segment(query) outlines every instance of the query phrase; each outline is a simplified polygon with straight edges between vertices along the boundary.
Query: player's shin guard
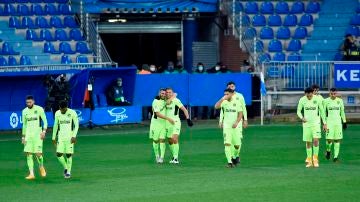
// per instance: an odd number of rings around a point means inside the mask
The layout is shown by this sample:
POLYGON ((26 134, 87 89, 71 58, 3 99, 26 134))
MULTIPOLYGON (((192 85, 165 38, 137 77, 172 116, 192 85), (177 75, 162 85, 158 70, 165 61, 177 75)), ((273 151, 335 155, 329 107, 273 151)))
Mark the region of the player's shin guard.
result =
POLYGON ((331 148, 333 143, 331 141, 330 144, 327 140, 326 143, 326 151, 329 152, 331 151, 331 148))
POLYGON ((318 156, 319 152, 319 145, 317 146, 313 146, 313 154, 314 156, 318 156))
POLYGON ((34 167, 33 155, 27 155, 27 164, 29 169, 30 175, 34 175, 33 167, 34 167))
POLYGON ((312 148, 311 147, 309 148, 306 147, 307 159, 311 159, 312 157, 312 148))
POLYGON ((340 142, 335 142, 334 145, 334 158, 338 158, 339 153, 340 149, 340 142))
POLYGON ((231 159, 232 157, 232 152, 231 154, 232 149, 230 148, 233 146, 225 146, 225 155, 228 163, 232 163, 231 159))
POLYGON ((72 163, 72 156, 68 157, 67 156, 66 165, 67 169, 67 173, 70 174, 71 173, 72 163))
POLYGON ((177 144, 173 144, 173 155, 174 159, 178 159, 179 151, 179 143, 175 143, 177 144))
POLYGON ((153 148, 155 156, 156 157, 160 156, 159 155, 159 143, 153 142, 153 148))
POLYGON ((58 157, 59 162, 60 162, 64 169, 67 169, 67 164, 65 160, 64 156, 59 156, 61 157, 58 157))
POLYGON ((163 160, 165 154, 166 146, 167 145, 163 142, 160 142, 160 156, 163 160))
POLYGON ((39 167, 43 167, 43 165, 44 159, 42 155, 40 156, 36 156, 37 161, 39 165, 39 167))
POLYGON ((237 150, 235 147, 231 147, 233 148, 233 154, 234 158, 235 158, 239 157, 242 143, 240 142, 239 146, 238 144, 239 148, 237 150))

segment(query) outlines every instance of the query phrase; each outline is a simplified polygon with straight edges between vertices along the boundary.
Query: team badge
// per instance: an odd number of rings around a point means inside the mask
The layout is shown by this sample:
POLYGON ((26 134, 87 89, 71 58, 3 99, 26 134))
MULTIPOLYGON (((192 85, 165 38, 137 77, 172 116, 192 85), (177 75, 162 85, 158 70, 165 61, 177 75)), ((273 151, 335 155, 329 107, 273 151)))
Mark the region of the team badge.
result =
POLYGON ((340 101, 337 101, 337 104, 340 104, 340 101))
POLYGON ((69 117, 71 117, 71 114, 66 115, 69 117))
POLYGON ((37 110, 36 111, 35 109, 34 114, 37 114, 37 110))
POLYGON ((312 102, 315 104, 317 104, 317 101, 315 100, 312 102))

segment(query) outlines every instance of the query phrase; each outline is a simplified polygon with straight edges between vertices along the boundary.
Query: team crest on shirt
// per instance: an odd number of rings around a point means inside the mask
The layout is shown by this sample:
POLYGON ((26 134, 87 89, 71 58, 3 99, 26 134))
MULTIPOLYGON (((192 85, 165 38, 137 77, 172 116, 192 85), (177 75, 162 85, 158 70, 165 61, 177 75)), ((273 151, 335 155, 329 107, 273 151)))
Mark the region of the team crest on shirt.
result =
POLYGON ((340 101, 337 101, 337 104, 340 104, 340 101))
POLYGON ((35 109, 34 114, 37 114, 37 110, 36 111, 35 109))
POLYGON ((314 99, 313 104, 317 104, 317 101, 315 100, 314 99))
POLYGON ((66 115, 69 117, 71 117, 71 114, 66 115))
POLYGON ((239 97, 236 97, 236 100, 239 100, 239 97))

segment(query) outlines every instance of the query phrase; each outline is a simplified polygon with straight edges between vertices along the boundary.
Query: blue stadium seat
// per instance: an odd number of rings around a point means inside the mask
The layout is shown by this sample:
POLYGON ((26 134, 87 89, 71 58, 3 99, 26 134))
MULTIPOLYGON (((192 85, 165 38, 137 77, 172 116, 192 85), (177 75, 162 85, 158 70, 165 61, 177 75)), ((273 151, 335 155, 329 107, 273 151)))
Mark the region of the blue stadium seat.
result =
POLYGON ((250 17, 248 15, 244 15, 241 17, 241 21, 244 26, 246 26, 250 25, 250 17))
POLYGON ((297 20, 297 16, 293 14, 289 14, 285 17, 283 25, 286 26, 296 26, 298 24, 297 20))
POLYGON ((46 4, 44 9, 46 14, 51 15, 56 15, 60 14, 55 5, 53 4, 49 4, 51 3, 47 4, 46 4))
POLYGON ((2 44, 2 54, 5 55, 19 55, 20 53, 13 50, 13 47, 9 44, 11 43, 5 42, 2 44))
POLYGON ((275 13, 280 14, 288 14, 289 12, 289 7, 288 3, 283 1, 279 1, 275 6, 275 13))
POLYGON ((77 41, 82 41, 86 39, 82 36, 82 35, 81 31, 78 29, 71 29, 70 32, 70 39, 77 41))
POLYGON ((11 16, 9 19, 9 27, 12 28, 21 28, 21 24, 19 18, 14 16, 11 16))
POLYGON ((309 13, 314 14, 319 12, 320 10, 320 6, 319 2, 314 1, 310 1, 307 5, 306 10, 305 8, 305 13, 309 13))
POLYGON ((264 48, 264 45, 262 41, 261 40, 257 40, 255 46, 255 50, 253 46, 251 50, 253 53, 254 51, 259 52, 263 52, 264 48))
POLYGON ((0 66, 8 66, 8 64, 6 58, 5 58, 2 56, 0 56, 0 66))
POLYGON ((44 3, 56 3, 56 1, 54 0, 43 0, 44 3))
POLYGON ((55 49, 54 45, 50 42, 45 42, 44 45, 44 52, 47 53, 55 54, 59 54, 60 52, 55 49))
POLYGON ((279 78, 280 76, 280 72, 279 68, 275 66, 272 66, 268 68, 267 69, 266 73, 268 78, 279 78))
POLYGON ((265 26, 266 24, 266 19, 264 15, 258 14, 254 16, 252 21, 252 25, 255 26, 265 26))
POLYGON ((61 42, 59 46, 59 52, 66 54, 75 54, 76 52, 72 50, 71 45, 67 42, 61 42))
POLYGON ((18 65, 16 58, 12 56, 9 56, 8 59, 8 65, 10 66, 14 66, 18 65))
POLYGON ((282 44, 280 40, 274 39, 270 41, 269 44, 268 51, 271 52, 282 52, 282 44))
POLYGON ((296 39, 305 39, 307 36, 307 31, 306 27, 297 27, 294 32, 293 38, 296 39))
POLYGON ((250 1, 252 2, 246 2, 245 7, 245 13, 248 14, 257 14, 258 12, 258 6, 256 2, 250 1))
POLYGON ((99 105, 100 107, 104 107, 108 106, 107 102, 107 98, 106 98, 105 94, 98 94, 99 100, 99 105))
POLYGON ((243 11, 243 6, 241 2, 240 1, 236 1, 235 4, 235 12, 238 12, 236 13, 243 11))
POLYGON ((261 63, 265 62, 269 62, 271 58, 270 54, 266 53, 264 53, 260 55, 258 59, 259 62, 261 63))
POLYGON ((80 63, 89 63, 88 57, 85 55, 81 55, 77 56, 77 61, 75 62, 80 63))
POLYGON ((287 27, 280 27, 277 32, 276 34, 276 38, 279 39, 289 39, 291 34, 290 29, 287 27))
POLYGON ((79 27, 74 17, 72 16, 66 16, 64 19, 64 26, 66 27, 73 28, 77 28, 79 27))
POLYGON ((28 56, 22 55, 20 58, 20 65, 32 65, 30 58, 28 56))
POLYGON ((303 13, 305 9, 304 9, 305 7, 303 2, 301 1, 295 1, 292 6, 290 12, 292 14, 299 14, 303 13))
POLYGON ((46 14, 43 10, 42 6, 39 4, 32 4, 31 7, 31 13, 33 13, 35 15, 46 15, 46 14))
POLYGON ((35 23, 39 28, 48 28, 52 27, 48 24, 48 22, 46 18, 42 16, 38 16, 37 18, 36 16, 35 23))
POLYGON ((248 27, 245 31, 244 33, 245 37, 249 38, 253 38, 253 37, 257 36, 257 32, 255 28, 251 27, 248 27))
POLYGON ((4 10, 3 14, 7 16, 7 15, 11 16, 13 15, 17 15, 16 9, 15 8, 13 4, 5 4, 4 6, 4 10))
POLYGON ((55 32, 55 40, 63 41, 67 41, 70 40, 68 36, 67 35, 66 31, 62 29, 57 29, 55 32))
POLYGON ((301 57, 299 53, 293 52, 289 54, 287 58, 287 61, 301 61, 301 57))
POLYGON ((71 6, 68 4, 59 4, 58 9, 59 13, 63 15, 71 15, 73 14, 71 6))
POLYGON ((280 15, 276 14, 272 14, 274 15, 270 15, 268 18, 268 26, 280 26, 282 25, 282 21, 280 15))
POLYGON ((349 27, 348 27, 345 33, 346 34, 350 34, 354 36, 359 36, 359 27, 355 26, 351 26, 349 27))
POLYGON ((310 14, 305 14, 301 16, 300 21, 298 25, 301 26, 309 26, 313 24, 313 16, 310 14))
POLYGON ((22 23, 21 27, 23 28, 27 28, 32 29, 38 28, 38 27, 33 21, 31 17, 27 16, 26 16, 22 18, 22 23))
POLYGON ((40 0, 29 0, 30 3, 42 3, 44 1, 40 0))
POLYGON ((50 24, 52 27, 59 28, 65 28, 65 27, 62 22, 61 18, 57 16, 52 16, 50 19, 50 24))
POLYGON ((265 14, 273 14, 274 10, 274 6, 273 6, 272 2, 266 1, 267 2, 263 2, 260 7, 260 13, 265 14))
POLYGON ((40 31, 40 35, 39 38, 46 41, 55 41, 57 40, 53 37, 51 32, 49 32, 51 31, 47 29, 43 29, 40 31))
POLYGON ((273 39, 274 37, 274 33, 272 28, 270 27, 263 27, 260 32, 260 39, 273 39))
POLYGON ((274 54, 272 61, 285 61, 285 57, 286 58, 284 53, 282 52, 278 52, 274 54))
POLYGON ((76 47, 76 52, 83 54, 89 54, 93 52, 88 48, 87 43, 83 42, 79 41, 81 42, 77 42, 76 47))
POLYGON ((296 52, 300 50, 301 50, 301 41, 297 39, 293 39, 289 42, 288 46, 287 51, 291 51, 296 52))
POLYGON ((17 11, 18 15, 24 16, 28 16, 33 14, 30 10, 28 6, 23 4, 19 4, 17 7, 17 11))
POLYGON ((62 4, 68 3, 69 0, 56 0, 57 3, 62 4))
POLYGON ((356 25, 359 26, 360 24, 360 14, 357 14, 353 16, 352 17, 350 21, 351 26, 352 25, 356 25))
POLYGON ((37 35, 36 31, 32 29, 28 29, 26 32, 26 38, 27 40, 38 41, 42 41, 42 39, 40 39, 37 35))
POLYGON ((73 63, 71 57, 70 59, 69 55, 62 55, 61 60, 61 64, 69 64, 73 63))

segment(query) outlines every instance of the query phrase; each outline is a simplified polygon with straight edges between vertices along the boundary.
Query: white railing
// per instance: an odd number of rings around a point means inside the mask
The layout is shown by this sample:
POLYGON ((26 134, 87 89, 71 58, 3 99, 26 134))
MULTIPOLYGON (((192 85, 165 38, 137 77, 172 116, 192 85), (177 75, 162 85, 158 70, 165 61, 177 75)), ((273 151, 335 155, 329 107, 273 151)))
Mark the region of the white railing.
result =
POLYGON ((32 71, 30 72, 39 71, 48 71, 69 70, 81 70, 89 68, 107 68, 112 67, 112 63, 106 62, 102 63, 83 63, 63 64, 54 64, 42 65, 38 65, 8 66, 4 66, 0 67, 0 73, 5 72, 27 72, 32 71))

